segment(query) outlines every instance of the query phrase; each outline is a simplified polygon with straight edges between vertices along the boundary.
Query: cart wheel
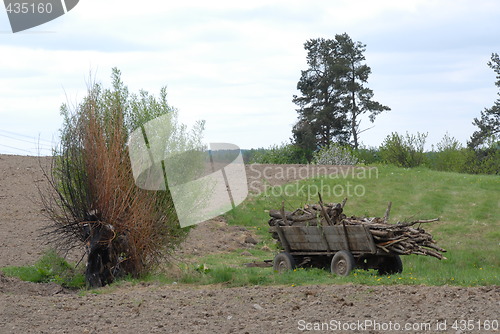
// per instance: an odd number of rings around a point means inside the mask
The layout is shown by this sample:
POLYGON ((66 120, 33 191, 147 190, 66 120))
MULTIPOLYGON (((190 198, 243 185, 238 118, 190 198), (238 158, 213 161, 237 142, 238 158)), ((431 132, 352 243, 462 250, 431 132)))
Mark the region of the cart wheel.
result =
POLYGON ((278 271, 276 272, 282 273, 286 271, 295 269, 296 266, 294 258, 287 252, 283 252, 276 255, 273 262, 273 270, 278 271))
POLYGON ((336 253, 333 257, 331 263, 331 272, 338 275, 343 276, 348 276, 350 272, 355 266, 355 261, 353 256, 350 252, 341 250, 336 253))
POLYGON ((399 255, 396 255, 392 256, 384 256, 384 258, 380 264, 378 268, 378 271, 379 275, 387 275, 399 273, 402 273, 403 270, 403 266, 402 261, 399 255))

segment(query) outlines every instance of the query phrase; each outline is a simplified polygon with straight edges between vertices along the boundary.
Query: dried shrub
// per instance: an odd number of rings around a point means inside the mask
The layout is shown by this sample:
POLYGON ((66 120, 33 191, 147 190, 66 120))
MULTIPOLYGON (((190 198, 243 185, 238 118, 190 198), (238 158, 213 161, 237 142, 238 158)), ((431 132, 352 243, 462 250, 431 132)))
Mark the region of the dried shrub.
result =
POLYGON ((92 84, 84 101, 71 111, 65 104, 61 109, 64 120, 60 145, 55 151, 51 170, 45 172, 52 189, 41 194, 44 207, 53 222, 46 236, 60 248, 68 249, 85 245, 87 256, 86 280, 89 287, 96 287, 108 284, 118 277, 124 275, 138 276, 148 271, 183 239, 188 229, 181 229, 178 223, 172 199, 168 191, 146 191, 135 186, 127 145, 128 136, 131 130, 162 114, 176 111, 168 106, 163 89, 160 102, 149 95, 149 103, 138 106, 145 101, 134 96, 129 97, 127 89, 120 80, 120 71, 113 69, 113 89, 102 90, 99 84, 92 84))

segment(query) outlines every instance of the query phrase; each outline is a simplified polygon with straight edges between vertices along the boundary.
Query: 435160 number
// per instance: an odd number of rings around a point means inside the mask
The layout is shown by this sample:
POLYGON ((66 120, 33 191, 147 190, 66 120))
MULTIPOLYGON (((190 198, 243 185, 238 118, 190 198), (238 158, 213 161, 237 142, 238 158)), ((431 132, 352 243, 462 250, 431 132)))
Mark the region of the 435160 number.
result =
POLYGON ((37 3, 39 4, 31 3, 24 3, 18 2, 20 3, 9 3, 6 8, 7 13, 22 14, 26 14, 30 13, 37 14, 51 13, 53 9, 52 3, 37 3))

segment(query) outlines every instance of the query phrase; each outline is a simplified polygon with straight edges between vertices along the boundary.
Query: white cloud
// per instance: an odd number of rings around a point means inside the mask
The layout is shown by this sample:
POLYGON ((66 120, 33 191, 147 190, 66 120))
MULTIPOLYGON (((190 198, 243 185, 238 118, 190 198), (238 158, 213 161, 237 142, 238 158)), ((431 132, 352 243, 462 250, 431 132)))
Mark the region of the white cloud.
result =
MULTIPOLYGON (((375 128, 361 134, 364 144, 378 145, 390 131, 430 132, 429 141, 442 136, 447 130, 464 143, 473 131, 471 121, 485 107, 489 107, 496 97, 493 72, 485 65, 492 51, 496 53, 500 6, 496 1, 392 1, 259 1, 245 2, 223 1, 167 2, 97 1, 87 0, 81 2, 65 16, 23 34, 0 33, 0 129, 15 129, 20 133, 36 136, 40 133, 50 140, 60 126, 59 105, 66 101, 65 91, 71 102, 79 101, 85 93, 85 82, 91 70, 104 85, 109 84, 110 68, 116 66, 122 70, 124 81, 132 91, 144 89, 156 94, 162 86, 167 86, 170 103, 180 109, 180 119, 190 124, 199 119, 207 119, 207 141, 228 141, 246 148, 266 146, 288 140, 297 114, 291 101, 301 72, 306 66, 303 44, 307 39, 319 37, 333 38, 335 34, 346 32, 354 39, 367 44, 366 56, 373 73, 369 81, 377 100, 394 109, 376 119, 375 128), (38 31, 53 31, 53 33, 32 33, 38 31)), ((0 30, 8 30, 7 16, 0 12, 0 30)))

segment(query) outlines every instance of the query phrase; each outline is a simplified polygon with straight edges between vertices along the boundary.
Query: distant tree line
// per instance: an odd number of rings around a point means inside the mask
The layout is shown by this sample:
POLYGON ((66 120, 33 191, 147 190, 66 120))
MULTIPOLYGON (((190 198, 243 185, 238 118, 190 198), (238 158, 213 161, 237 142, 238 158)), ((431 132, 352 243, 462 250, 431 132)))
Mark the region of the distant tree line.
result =
MULTIPOLYGON (((301 94, 293 97, 293 101, 298 107, 298 120, 293 128, 290 142, 270 147, 243 151, 245 163, 296 164, 329 162, 339 164, 359 162, 367 164, 386 163, 404 167, 426 166, 437 170, 467 173, 500 174, 500 98, 496 100, 493 106, 485 109, 472 122, 477 128, 470 138, 465 147, 457 140, 446 133, 442 140, 428 152, 423 151, 427 137, 426 133, 408 134, 390 133, 379 147, 363 147, 360 141, 360 134, 367 129, 360 130, 360 117, 367 113, 372 123, 378 114, 391 109, 373 100, 373 91, 366 86, 371 69, 364 62, 365 45, 360 42, 354 42, 346 33, 331 39, 311 39, 304 44, 307 54, 308 69, 302 72, 297 87, 301 94)), ((500 97, 500 59, 497 53, 493 53, 488 65, 496 74, 496 85, 499 89, 500 97)))

